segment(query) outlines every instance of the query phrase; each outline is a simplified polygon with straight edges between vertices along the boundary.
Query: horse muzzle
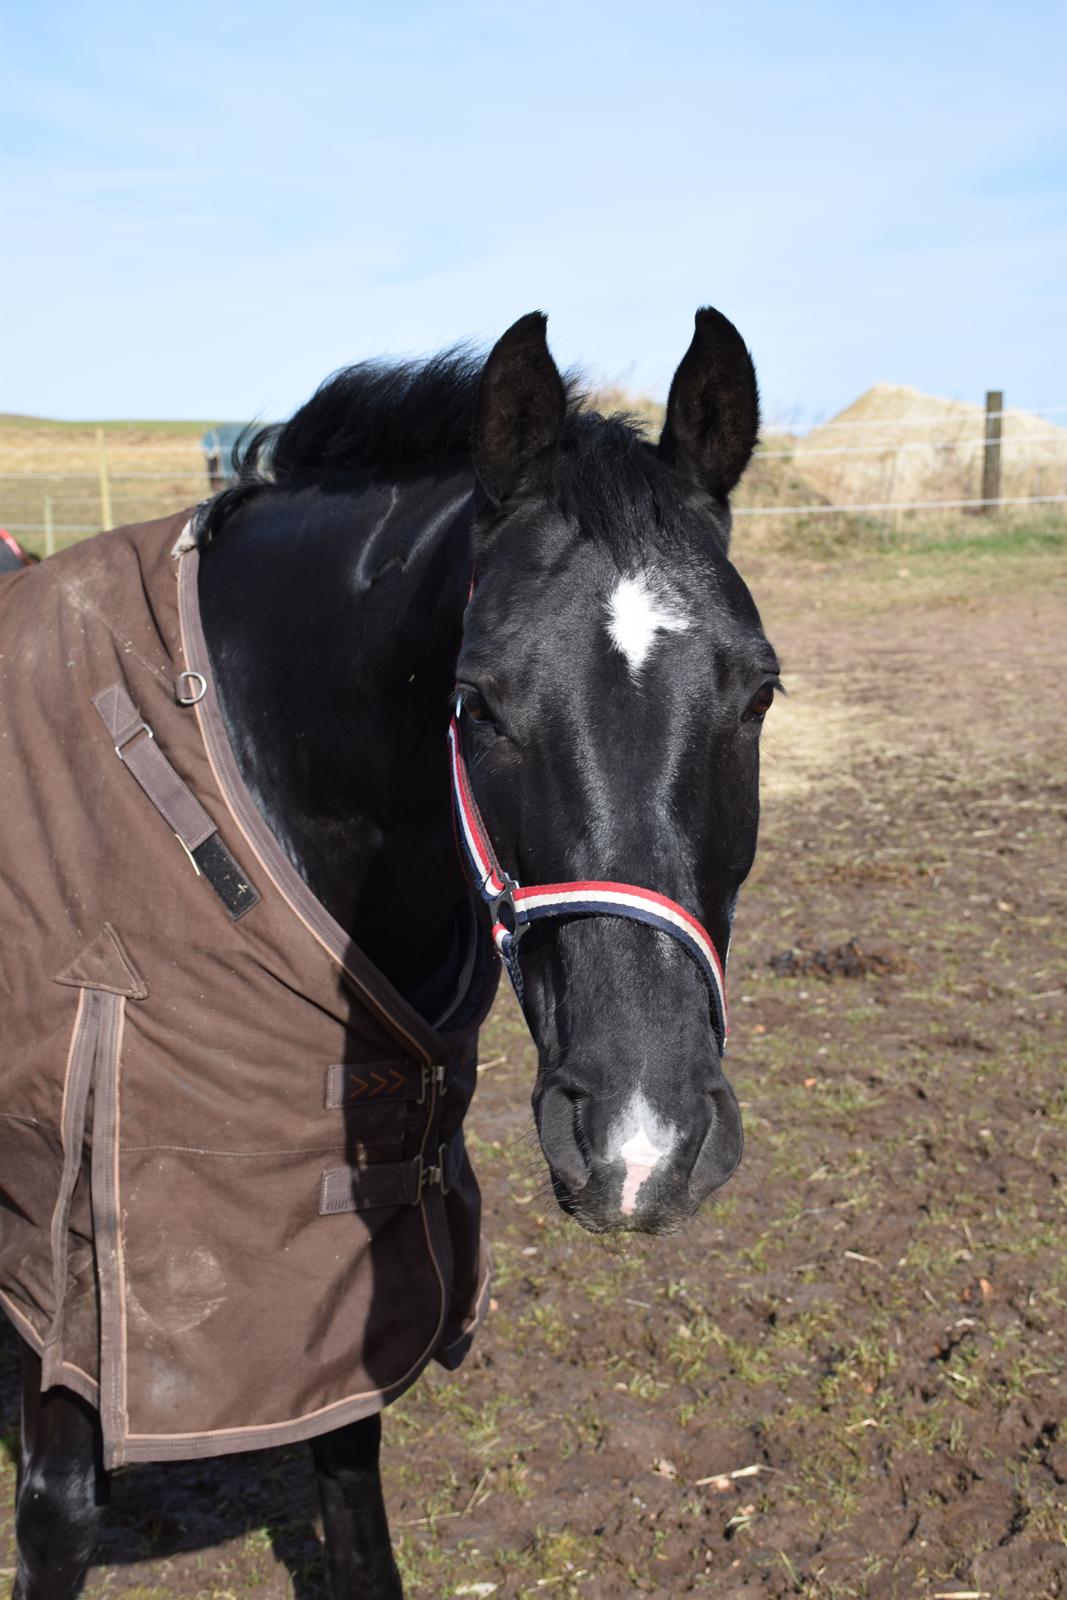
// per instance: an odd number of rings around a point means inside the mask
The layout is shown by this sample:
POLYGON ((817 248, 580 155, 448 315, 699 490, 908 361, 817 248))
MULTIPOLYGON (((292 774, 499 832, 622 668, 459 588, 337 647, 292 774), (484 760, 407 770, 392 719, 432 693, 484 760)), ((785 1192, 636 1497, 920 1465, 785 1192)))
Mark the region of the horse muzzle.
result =
POLYGON ((557 1075, 534 1093, 535 1120, 559 1205, 591 1232, 623 1231, 658 1234, 674 1230, 694 1216, 704 1200, 728 1181, 740 1161, 743 1145, 742 1118, 732 1089, 720 1070, 694 1104, 689 1097, 674 1108, 655 1107, 639 1088, 619 1102, 619 1097, 586 1093, 573 1080, 557 1075))

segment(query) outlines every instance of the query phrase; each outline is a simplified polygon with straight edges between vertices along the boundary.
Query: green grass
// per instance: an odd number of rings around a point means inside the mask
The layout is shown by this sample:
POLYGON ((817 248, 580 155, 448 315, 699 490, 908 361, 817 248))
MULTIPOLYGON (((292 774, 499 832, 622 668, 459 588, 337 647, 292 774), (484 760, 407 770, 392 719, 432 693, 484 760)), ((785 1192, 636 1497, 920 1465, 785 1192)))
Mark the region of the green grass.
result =
POLYGON ((149 420, 129 419, 88 420, 50 419, 12 414, 0 414, 0 436, 5 431, 39 430, 43 431, 54 430, 87 432, 100 428, 109 433, 123 432, 171 434, 197 438, 209 428, 222 425, 220 418, 210 421, 153 419, 149 420))
POLYGON ((841 513, 834 516, 774 518, 760 525, 760 543, 763 548, 778 546, 792 554, 824 561, 876 556, 893 557, 1005 558, 1058 552, 1067 544, 1067 514, 1062 506, 1012 507, 976 514, 959 510, 857 514, 841 513))
POLYGON ((1025 524, 1018 526, 995 524, 988 533, 964 532, 954 537, 914 540, 910 547, 916 554, 925 556, 958 555, 997 557, 1059 551, 1067 547, 1067 521, 1061 521, 1062 517, 1043 525, 1025 524))

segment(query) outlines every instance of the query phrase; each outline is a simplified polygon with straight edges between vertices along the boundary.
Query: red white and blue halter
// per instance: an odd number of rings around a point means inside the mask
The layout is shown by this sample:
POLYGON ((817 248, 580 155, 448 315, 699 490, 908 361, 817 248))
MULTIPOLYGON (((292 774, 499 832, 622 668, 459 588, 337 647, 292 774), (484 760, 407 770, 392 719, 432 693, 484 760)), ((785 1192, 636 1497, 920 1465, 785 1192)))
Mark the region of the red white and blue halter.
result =
POLYGON ((709 986, 714 1031, 720 1053, 724 1053, 728 1030, 723 965, 710 936, 700 922, 678 903, 654 891, 630 884, 607 881, 581 881, 522 887, 501 869, 476 802, 462 748, 460 728, 462 701, 458 698, 449 733, 456 832, 476 887, 489 908, 494 940, 520 1003, 523 999, 523 983, 518 957, 519 940, 532 923, 545 918, 597 914, 613 916, 645 923, 675 938, 695 960, 709 986))

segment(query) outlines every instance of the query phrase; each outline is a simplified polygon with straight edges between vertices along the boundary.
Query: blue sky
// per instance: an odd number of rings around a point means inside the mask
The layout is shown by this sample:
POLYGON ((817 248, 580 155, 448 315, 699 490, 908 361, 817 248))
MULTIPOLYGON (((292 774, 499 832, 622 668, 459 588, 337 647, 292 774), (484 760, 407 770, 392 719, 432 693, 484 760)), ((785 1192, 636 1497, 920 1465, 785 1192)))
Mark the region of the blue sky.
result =
POLYGON ((1024 405, 1067 403, 1067 10, 1061 5, 688 3, 410 3, 172 5, 7 3, 4 27, 3 322, 0 409, 66 417, 233 417, 284 415, 335 367, 370 354, 421 352, 464 337, 488 341, 525 310, 545 308, 558 360, 661 395, 688 340, 694 308, 713 302, 737 323, 755 352, 768 413, 805 420, 830 414, 878 379, 976 400, 989 385, 1024 405))

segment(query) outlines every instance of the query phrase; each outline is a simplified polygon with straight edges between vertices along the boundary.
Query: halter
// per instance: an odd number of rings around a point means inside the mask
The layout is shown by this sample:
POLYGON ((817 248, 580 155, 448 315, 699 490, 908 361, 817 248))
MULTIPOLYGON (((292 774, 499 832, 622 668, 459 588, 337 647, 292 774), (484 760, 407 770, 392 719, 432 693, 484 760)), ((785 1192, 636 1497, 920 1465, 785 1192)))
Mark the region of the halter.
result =
POLYGON ((723 966, 712 940, 702 924, 678 903, 651 890, 629 884, 606 881, 580 881, 523 887, 502 871, 474 796, 462 748, 460 729, 462 701, 458 698, 449 731, 452 779, 457 833, 474 881, 490 912, 493 938, 521 1005, 523 998, 523 982, 518 957, 518 944, 531 923, 551 917, 598 914, 620 917, 646 924, 675 938, 695 960, 708 985, 712 1003, 713 1025, 720 1054, 725 1053, 727 1022, 723 966))

